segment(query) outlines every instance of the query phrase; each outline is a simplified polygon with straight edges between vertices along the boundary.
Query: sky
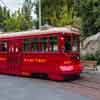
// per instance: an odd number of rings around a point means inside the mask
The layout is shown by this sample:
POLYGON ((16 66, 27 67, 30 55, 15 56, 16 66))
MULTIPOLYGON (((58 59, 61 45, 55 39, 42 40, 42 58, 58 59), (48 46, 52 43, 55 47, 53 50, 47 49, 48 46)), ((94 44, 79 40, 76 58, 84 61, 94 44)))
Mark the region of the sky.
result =
MULTIPOLYGON (((24 1, 24 0, 2 0, 7 6, 9 8, 11 12, 13 12, 19 8, 21 8, 24 1)), ((33 13, 34 11, 32 12, 32 15, 34 20, 36 17, 35 14, 33 13)), ((3 6, 3 4, 1 3, 1 1, 0 1, 0 4, 3 6)), ((34 0, 33 0, 34 1, 34 0)), ((34 10, 34 9, 33 9, 34 10)))

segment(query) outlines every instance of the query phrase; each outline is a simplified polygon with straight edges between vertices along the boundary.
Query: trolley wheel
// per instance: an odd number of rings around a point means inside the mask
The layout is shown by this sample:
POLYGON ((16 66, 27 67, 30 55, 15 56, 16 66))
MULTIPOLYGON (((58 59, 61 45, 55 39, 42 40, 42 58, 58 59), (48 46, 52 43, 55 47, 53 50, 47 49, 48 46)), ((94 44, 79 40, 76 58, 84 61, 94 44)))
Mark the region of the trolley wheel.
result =
POLYGON ((48 78, 47 74, 44 74, 40 73, 42 74, 38 73, 32 73, 32 78, 35 78, 46 79, 48 78))
POLYGON ((64 81, 64 77, 59 75, 55 75, 53 74, 51 75, 52 74, 48 75, 48 78, 53 81, 64 81))

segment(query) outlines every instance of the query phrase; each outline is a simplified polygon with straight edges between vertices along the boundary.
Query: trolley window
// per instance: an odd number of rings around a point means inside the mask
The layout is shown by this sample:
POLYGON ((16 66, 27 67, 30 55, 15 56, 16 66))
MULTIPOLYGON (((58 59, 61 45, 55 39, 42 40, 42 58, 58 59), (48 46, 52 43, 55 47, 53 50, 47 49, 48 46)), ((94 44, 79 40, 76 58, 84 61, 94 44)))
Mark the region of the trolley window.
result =
POLYGON ((48 52, 48 39, 44 37, 45 38, 40 38, 40 52, 48 52))
POLYGON ((32 52, 38 52, 39 51, 38 44, 38 38, 33 38, 31 42, 31 46, 32 52))
POLYGON ((30 40, 29 39, 25 39, 24 42, 24 50, 25 52, 29 52, 30 50, 30 40))
POLYGON ((64 39, 64 52, 79 52, 79 36, 75 35, 71 36, 73 37, 69 36, 65 36, 64 39))
POLYGON ((53 52, 57 52, 58 50, 58 39, 55 35, 55 37, 50 37, 50 51, 53 52))
POLYGON ((71 41, 71 36, 68 36, 64 37, 64 52, 72 52, 71 41))
POLYGON ((7 43, 7 41, 1 41, 0 44, 0 51, 2 52, 6 52, 7 50, 7 46, 8 48, 7 43))
POLYGON ((79 52, 79 37, 77 36, 73 36, 73 40, 72 51, 75 52, 79 52))

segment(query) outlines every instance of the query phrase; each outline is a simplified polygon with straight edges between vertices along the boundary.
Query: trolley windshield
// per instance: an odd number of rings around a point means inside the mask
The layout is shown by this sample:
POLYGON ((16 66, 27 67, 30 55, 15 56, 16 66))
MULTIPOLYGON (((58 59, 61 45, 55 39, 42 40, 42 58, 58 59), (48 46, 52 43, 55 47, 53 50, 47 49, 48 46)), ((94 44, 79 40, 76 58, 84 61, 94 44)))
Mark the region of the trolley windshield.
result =
POLYGON ((64 52, 79 52, 79 36, 75 35, 71 36, 64 36, 64 52))

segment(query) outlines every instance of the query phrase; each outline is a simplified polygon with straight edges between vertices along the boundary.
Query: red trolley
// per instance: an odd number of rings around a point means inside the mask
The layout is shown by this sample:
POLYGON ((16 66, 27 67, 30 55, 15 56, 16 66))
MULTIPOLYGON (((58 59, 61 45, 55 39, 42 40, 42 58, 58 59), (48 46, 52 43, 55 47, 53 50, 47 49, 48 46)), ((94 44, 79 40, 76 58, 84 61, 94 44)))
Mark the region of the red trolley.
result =
POLYGON ((80 63, 80 51, 79 47, 80 41, 80 33, 77 31, 71 29, 63 28, 50 28, 52 29, 44 30, 37 30, 22 32, 16 32, 12 33, 0 34, 0 73, 9 74, 20 75, 27 76, 31 76, 35 74, 41 74, 49 76, 47 77, 53 80, 63 80, 67 77, 80 75, 83 69, 82 65, 80 63))

